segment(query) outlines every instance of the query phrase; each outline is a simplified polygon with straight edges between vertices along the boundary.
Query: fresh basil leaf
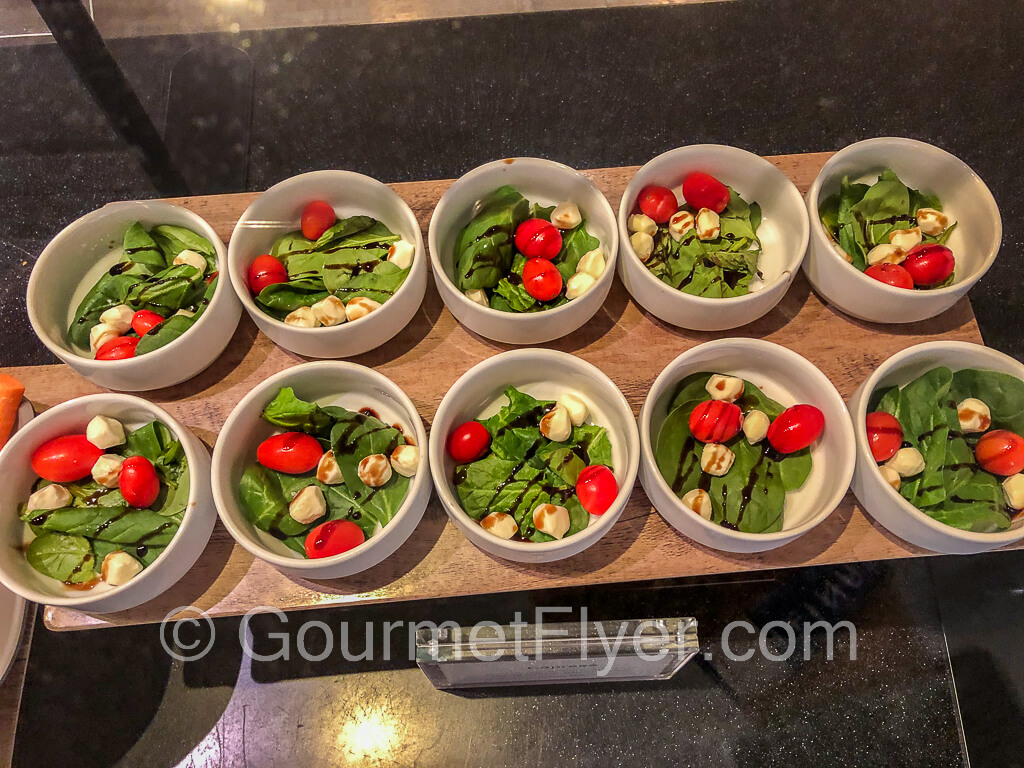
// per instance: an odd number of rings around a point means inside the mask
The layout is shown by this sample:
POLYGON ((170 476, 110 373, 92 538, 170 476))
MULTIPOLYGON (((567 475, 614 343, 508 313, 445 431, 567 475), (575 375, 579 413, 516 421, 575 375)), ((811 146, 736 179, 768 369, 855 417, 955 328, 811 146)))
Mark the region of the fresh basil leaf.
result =
POLYGON ((34 512, 24 514, 22 520, 42 530, 80 536, 123 544, 167 546, 171 541, 179 528, 178 523, 151 510, 109 506, 89 506, 85 507, 70 507, 38 513, 34 512))
POLYGON ((568 281, 576 272, 580 260, 584 255, 600 246, 600 241, 586 230, 586 221, 582 220, 578 226, 562 234, 562 247, 558 255, 552 261, 559 270, 564 282, 568 281))
POLYGON ((239 501, 248 518, 253 525, 279 539, 303 534, 311 527, 297 522, 289 515, 289 501, 284 496, 281 483, 283 475, 256 464, 249 467, 244 471, 239 486, 239 501))
POLYGON ((96 578, 96 557, 88 540, 81 536, 55 533, 44 533, 31 541, 25 555, 29 563, 39 573, 62 582, 73 584, 87 583, 96 578))
POLYGON ((300 280, 294 280, 287 282, 268 285, 254 298, 255 303, 264 311, 275 318, 283 320, 289 313, 301 307, 310 306, 330 295, 327 290, 322 279, 318 278, 309 278, 300 280))
POLYGON ((515 230, 528 216, 530 209, 529 203, 517 190, 507 185, 501 187, 487 199, 476 214, 457 237, 455 248, 455 281, 461 291, 494 288, 510 268, 514 254, 513 239, 515 230))
POLYGON ((267 422, 291 431, 301 431, 312 435, 327 437, 336 421, 316 403, 305 401, 297 397, 291 387, 283 387, 273 401, 267 405, 261 417, 267 422))
POLYGON ((126 232, 123 239, 123 254, 119 263, 132 262, 134 266, 129 271, 134 274, 150 275, 162 271, 171 265, 171 260, 166 257, 156 242, 139 222, 134 222, 126 232))
POLYGON ((304 237, 299 231, 285 233, 275 241, 271 248, 270 255, 285 261, 284 257, 294 254, 308 254, 312 253, 316 250, 314 242, 304 237))
POLYGON ((320 236, 313 246, 318 250, 325 248, 342 239, 373 226, 377 222, 372 217, 361 215, 340 219, 320 236))
POLYGON ((209 240, 188 229, 172 225, 157 225, 150 233, 153 239, 164 253, 167 267, 171 266, 174 258, 183 250, 190 250, 205 256, 208 270, 216 270, 217 268, 215 248, 209 240))

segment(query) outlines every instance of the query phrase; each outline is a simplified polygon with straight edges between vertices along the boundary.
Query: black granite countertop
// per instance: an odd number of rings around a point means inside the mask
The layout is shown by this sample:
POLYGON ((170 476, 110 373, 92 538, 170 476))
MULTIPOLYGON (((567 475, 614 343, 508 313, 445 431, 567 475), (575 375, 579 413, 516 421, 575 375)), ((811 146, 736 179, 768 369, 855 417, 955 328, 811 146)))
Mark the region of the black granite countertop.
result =
MULTIPOLYGON (((972 765, 1023 765, 1022 553, 778 572, 716 585, 691 581, 373 608, 334 609, 307 616, 333 625, 414 617, 504 620, 536 604, 588 606, 595 619, 697 614, 706 653, 669 682, 458 694, 436 692, 408 660, 367 664, 248 663, 240 656, 237 621, 220 621, 215 651, 203 662, 180 664, 165 656, 155 627, 35 637, 15 752, 16 765, 548 765, 955 765, 969 754, 972 765), (730 661, 720 654, 720 630, 731 620, 796 620, 822 613, 857 624, 858 660, 842 644, 834 662, 817 649, 808 662, 730 661)), ((1013 214, 1024 206, 1023 96, 1024 2, 734 0, 676 6, 546 13, 367 26, 116 40, 109 45, 157 128, 179 143, 176 156, 194 193, 263 188, 296 173, 326 167, 348 168, 389 181, 452 177, 495 157, 537 154, 580 168, 637 164, 678 145, 718 141, 766 155, 831 150, 866 137, 895 134, 929 141, 960 156, 986 180, 1003 212, 1004 238, 1000 257, 970 295, 987 344, 1010 354, 1024 356, 1023 310, 1016 296, 1024 227, 1013 214), (224 128, 235 143, 207 161, 181 137, 205 135, 184 109, 194 100, 208 107, 251 104, 251 120, 224 128)), ((56 362, 30 332, 23 293, 34 258, 62 225, 110 200, 158 196, 136 159, 96 107, 56 45, 0 47, 0 319, 0 366, 56 362)), ((258 643, 286 630, 261 620, 253 626, 258 643)))

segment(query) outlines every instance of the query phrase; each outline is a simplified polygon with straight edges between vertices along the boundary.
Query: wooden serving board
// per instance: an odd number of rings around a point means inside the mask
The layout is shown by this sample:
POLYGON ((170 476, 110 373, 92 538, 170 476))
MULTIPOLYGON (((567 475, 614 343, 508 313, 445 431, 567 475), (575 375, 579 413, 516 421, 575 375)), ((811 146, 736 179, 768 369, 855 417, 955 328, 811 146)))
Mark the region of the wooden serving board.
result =
MULTIPOLYGON (((288 578, 236 545, 219 523, 205 552, 185 580, 149 604, 118 614, 99 616, 48 606, 43 617, 51 630, 67 630, 162 621, 175 607, 193 605, 213 616, 238 615, 260 605, 289 611, 319 606, 422 599, 918 556, 929 553, 899 540, 863 514, 851 493, 824 523, 791 544, 770 552, 744 555, 712 551, 680 535, 653 510, 638 481, 628 508, 607 535, 579 556, 551 564, 530 565, 507 562, 481 552, 452 526, 435 498, 411 538, 387 561, 356 576, 323 583, 288 578)), ((820 367, 846 397, 883 359, 913 344, 938 338, 983 341, 967 299, 928 323, 882 327, 856 321, 823 304, 800 274, 779 306, 755 323, 728 333, 691 332, 667 326, 641 310, 617 279, 602 310, 584 328, 547 346, 581 356, 611 376, 638 414, 651 382, 674 357, 696 344, 727 335, 763 338, 790 347, 820 367)), ((418 315, 395 340, 354 360, 382 371, 405 390, 429 424, 443 393, 470 367, 507 347, 474 335, 454 321, 431 284, 418 315)), ((263 337, 245 314, 228 349, 212 367, 187 383, 147 394, 211 445, 230 411, 256 382, 305 360, 263 337)), ((14 368, 38 411, 73 397, 103 391, 64 365, 14 368)), ((237 219, 256 194, 235 194, 175 200, 201 215, 227 240, 237 219)), ((427 181, 392 185, 417 214, 425 235, 431 211, 451 181, 427 181)), ((805 191, 831 152, 769 158, 805 191)), ((589 175, 615 208, 636 167, 588 170, 589 175)))

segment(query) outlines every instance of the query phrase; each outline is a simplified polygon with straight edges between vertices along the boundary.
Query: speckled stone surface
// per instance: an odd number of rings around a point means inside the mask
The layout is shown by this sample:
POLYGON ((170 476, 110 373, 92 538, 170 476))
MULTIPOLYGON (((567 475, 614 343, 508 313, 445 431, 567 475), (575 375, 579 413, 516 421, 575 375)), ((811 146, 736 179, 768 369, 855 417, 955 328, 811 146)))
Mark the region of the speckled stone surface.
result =
MULTIPOLYGON (((957 765, 962 757, 946 642, 948 637, 972 765, 1020 765, 1021 662, 1024 555, 1015 553, 862 568, 812 569, 721 587, 690 583, 579 591, 558 597, 569 606, 589 605, 594 619, 694 613, 713 659, 694 662, 669 683, 457 694, 436 692, 410 663, 242 664, 235 621, 218 622, 221 640, 205 663, 172 665, 152 628, 67 635, 36 633, 16 754, 17 765, 472 765, 957 765), (859 661, 828 661, 818 652, 807 663, 729 662, 712 646, 729 620, 804 617, 817 611, 856 622, 859 661)), ((1020 3, 942 2, 738 0, 720 3, 223 35, 119 40, 111 46, 158 128, 186 118, 166 111, 173 64, 193 46, 235 45, 250 54, 255 78, 246 188, 259 189, 296 173, 323 167, 350 168, 390 181, 457 176, 482 161, 510 155, 540 155, 581 167, 636 164, 679 144, 722 141, 764 154, 833 150, 858 139, 889 134, 928 140, 959 155, 987 181, 1003 211, 1004 241, 999 260, 971 295, 987 343, 1010 354, 1024 355, 1023 310, 1018 298, 1024 207, 1024 115, 1020 92, 1024 38, 1020 3)), ((27 327, 23 295, 33 259, 61 226, 107 201, 155 195, 131 154, 106 124, 54 45, 0 48, 0 324, 0 366, 55 362, 27 327)), ((514 611, 557 596, 525 596, 315 614, 326 622, 449 617, 510 619, 514 611)))
MULTIPOLYGON (((258 617, 251 625, 250 646, 264 657, 291 648, 293 661, 251 661, 240 654, 239 620, 217 621, 214 651, 200 663, 176 664, 162 655, 154 628, 112 630, 84 635, 37 634, 23 706, 15 764, 31 765, 44 755, 54 764, 243 766, 349 765, 484 766, 553 765, 614 766, 657 765, 718 766, 954 766, 962 759, 943 637, 924 562, 897 565, 827 568, 688 586, 667 583, 508 596, 497 606, 491 598, 295 613, 285 625, 273 616, 258 617), (403 629, 391 634, 391 661, 382 661, 384 621, 513 621, 517 610, 529 619, 537 606, 588 607, 590 619, 699 615, 703 654, 668 681, 438 692, 408 660, 408 637, 403 629), (799 628, 821 618, 850 621, 856 628, 855 661, 847 632, 837 632, 833 661, 827 659, 823 634, 812 634, 809 657, 803 660, 803 634, 796 634, 797 652, 790 661, 771 661, 756 651, 749 661, 729 661, 721 645, 722 629, 733 620, 749 621, 757 632, 770 621, 786 621, 799 628), (315 618, 331 628, 335 652, 324 662, 308 662, 297 657, 300 625, 315 618), (62 728, 44 733, 28 724, 42 720, 59 698, 62 728), (348 662, 341 656, 341 622, 348 622, 347 650, 352 657, 372 648, 374 660, 348 662), (131 707, 95 706, 114 697, 131 707), (366 622, 374 627, 368 644, 366 622)), ((734 656, 757 648, 754 638, 739 629, 728 637, 734 656)), ((308 653, 325 651, 322 628, 303 635, 308 653)), ((772 654, 784 653, 786 638, 776 630, 767 643, 772 654)))

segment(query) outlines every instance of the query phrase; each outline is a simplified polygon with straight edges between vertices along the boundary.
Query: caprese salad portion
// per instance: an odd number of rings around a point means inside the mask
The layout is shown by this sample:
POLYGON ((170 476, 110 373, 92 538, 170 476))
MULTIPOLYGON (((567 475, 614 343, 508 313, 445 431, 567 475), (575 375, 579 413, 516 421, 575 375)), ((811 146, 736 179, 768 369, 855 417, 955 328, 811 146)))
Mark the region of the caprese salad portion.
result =
POLYGON ((546 207, 529 201, 513 187, 504 185, 479 203, 477 212, 459 234, 455 244, 454 263, 454 283, 469 299, 482 306, 508 312, 535 312, 564 305, 591 290, 605 271, 606 260, 600 241, 588 232, 583 211, 572 201, 564 201, 555 206, 546 207))
POLYGON ((612 447, 606 428, 591 423, 588 403, 575 394, 566 392, 555 402, 539 400, 511 386, 503 392, 508 401, 493 417, 461 423, 447 436, 446 449, 456 464, 453 483, 463 510, 493 537, 530 542, 549 542, 577 534, 611 507, 619 492, 612 465, 612 447))
POLYGON ((802 487, 812 468, 812 447, 826 428, 823 413, 813 405, 798 404, 787 407, 767 397, 756 385, 735 376, 697 372, 680 381, 654 447, 656 462, 663 479, 687 508, 707 520, 728 529, 749 533, 772 533, 783 529, 786 494, 802 487))
POLYGON ((959 529, 978 532, 993 532, 1007 529, 1024 507, 1024 383, 1012 376, 991 370, 965 369, 953 372, 949 367, 937 367, 901 387, 889 387, 873 394, 865 425, 869 448, 884 480, 914 506, 940 522, 959 529))
POLYGON ((269 253, 256 256, 247 269, 247 283, 257 308, 272 317, 296 328, 330 327, 360 319, 377 310, 398 291, 408 275, 415 256, 415 245, 403 240, 380 221, 366 214, 339 219, 329 203, 319 200, 308 203, 302 212, 300 229, 284 234, 275 241, 269 253))
POLYGON ((183 521, 190 490, 188 464, 181 444, 166 425, 155 421, 131 431, 116 419, 98 414, 88 423, 85 433, 60 436, 40 445, 32 455, 31 466, 38 478, 19 515, 34 536, 25 549, 28 562, 38 572, 75 590, 89 590, 101 584, 118 587, 128 583, 156 561, 171 543, 183 521))
POLYGON ((761 276, 758 266, 762 246, 756 234, 762 220, 762 212, 758 203, 748 203, 737 192, 706 172, 692 172, 682 180, 680 194, 684 202, 680 204, 676 192, 665 186, 650 185, 642 189, 627 223, 633 252, 657 278, 685 293, 710 298, 723 298, 746 295, 761 276))
POLYGON ((338 406, 323 406, 299 399, 291 388, 283 388, 263 412, 262 419, 285 430, 264 440, 256 450, 256 462, 242 473, 238 495, 243 511, 253 525, 277 539, 303 557, 314 559, 330 557, 352 550, 379 533, 400 510, 420 463, 419 449, 400 424, 389 425, 382 421, 371 407, 354 411, 338 406))
POLYGON ((174 341, 190 329, 210 304, 218 283, 217 252, 209 240, 183 227, 162 224, 149 230, 136 221, 128 229, 123 238, 121 255, 117 263, 104 273, 79 304, 68 331, 68 338, 73 346, 88 351, 96 360, 119 360, 143 355, 174 341))
POLYGON ((944 212, 939 197, 908 187, 891 169, 885 169, 874 184, 852 183, 847 176, 843 178, 840 191, 824 200, 818 208, 821 220, 838 253, 861 272, 890 286, 908 289, 933 289, 950 286, 955 278, 955 257, 946 244, 957 224, 951 215, 944 212))

